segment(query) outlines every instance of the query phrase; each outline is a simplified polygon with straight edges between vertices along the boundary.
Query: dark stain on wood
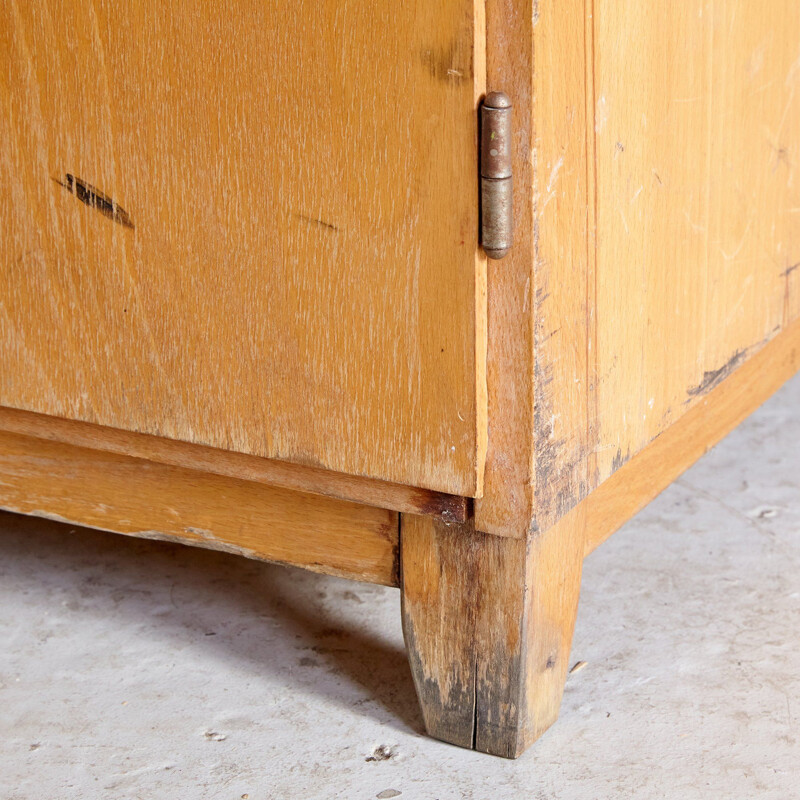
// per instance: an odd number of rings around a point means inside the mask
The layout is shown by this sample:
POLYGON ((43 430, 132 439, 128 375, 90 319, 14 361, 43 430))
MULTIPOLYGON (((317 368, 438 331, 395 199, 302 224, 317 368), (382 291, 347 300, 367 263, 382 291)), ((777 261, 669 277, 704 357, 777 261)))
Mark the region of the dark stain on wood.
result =
POLYGON ((401 515, 400 538, 402 603, 401 608, 403 633, 414 683, 422 709, 427 732, 434 737, 472 750, 475 744, 476 684, 476 636, 477 604, 471 592, 478 592, 478 550, 472 527, 449 527, 430 518, 428 531, 436 530, 434 537, 420 539, 420 518, 403 523, 405 515, 401 515), (429 586, 423 576, 426 545, 432 548, 428 555, 435 563, 439 578, 436 588, 429 586), (435 640, 439 658, 432 658, 429 644, 435 640), (458 621, 452 627, 447 620, 458 621))
POLYGON ((564 444, 563 440, 554 440, 552 421, 553 416, 548 388, 553 382, 552 366, 542 361, 540 355, 542 347, 551 337, 543 327, 542 321, 545 315, 539 312, 549 297, 549 293, 542 286, 538 286, 535 292, 534 339, 534 440, 536 448, 536 492, 551 486, 558 477, 559 465, 559 455, 564 444))
POLYGON ((476 696, 473 750, 511 759, 518 757, 523 749, 521 745, 526 712, 524 646, 512 651, 499 647, 479 655, 485 663, 485 675, 480 681, 476 681, 476 696))
MULTIPOLYGON (((555 521, 568 512, 585 496, 589 489, 586 477, 586 452, 580 445, 568 446, 568 442, 562 437, 555 437, 553 425, 554 411, 549 387, 553 382, 552 366, 544 361, 548 341, 556 335, 559 329, 546 331, 541 321, 548 315, 541 309, 550 295, 543 284, 536 288, 535 298, 534 329, 534 402, 535 482, 536 512, 529 527, 529 532, 533 534, 552 525, 555 521)), ((540 284, 546 283, 544 272, 545 266, 540 266, 540 284)))
POLYGON ((583 450, 578 446, 573 448, 573 453, 562 460, 561 470, 564 477, 560 487, 537 487, 537 498, 542 500, 549 497, 552 512, 543 519, 545 526, 537 525, 537 529, 543 527, 549 527, 578 504, 590 491, 588 481, 582 477, 586 468, 586 456, 583 450))
POLYGON ((402 515, 401 536, 402 610, 403 630, 413 675, 428 734, 457 745, 513 759, 555 720, 566 676, 567 656, 575 617, 583 551, 583 528, 577 525, 544 533, 545 538, 530 542, 476 532, 472 523, 449 527, 434 518, 402 515), (542 596, 564 605, 564 613, 551 614, 549 601, 542 602, 542 596), (564 580, 553 581, 551 569, 563 562, 564 580))
POLYGON ((420 573, 408 574, 419 569, 419 557, 424 557, 417 534, 401 528, 401 550, 403 561, 403 630, 411 669, 428 733, 434 737, 467 748, 511 758, 519 755, 518 733, 523 709, 524 674, 522 646, 510 647, 502 634, 494 639, 487 630, 487 625, 494 631, 505 612, 517 618, 520 629, 515 641, 519 646, 524 636, 521 626, 524 614, 521 602, 524 579, 524 564, 513 559, 526 551, 521 540, 501 539, 475 531, 471 525, 447 527, 429 518, 424 524, 436 530, 435 536, 426 543, 436 563, 429 575, 436 576, 435 583, 420 594, 420 573), (494 580, 493 566, 505 572, 508 557, 518 568, 517 585, 508 587, 511 606, 487 607, 496 596, 487 585, 494 580), (498 549, 493 558, 486 549, 498 549))
POLYGON ((128 213, 110 197, 106 195, 91 185, 69 173, 65 173, 64 181, 54 180, 86 205, 99 211, 102 215, 127 228, 133 230, 135 227, 128 213))
POLYGON ((779 275, 782 277, 787 277, 800 267, 800 261, 788 267, 788 268, 779 275))
POLYGON ((447 524, 463 523, 468 521, 473 516, 473 503, 471 499, 456 495, 441 493, 423 489, 420 489, 414 492, 413 502, 419 514, 434 516, 438 517, 447 524))
POLYGON ((464 665, 455 663, 446 680, 443 676, 431 677, 425 674, 428 666, 421 658, 411 615, 403 614, 403 630, 410 666, 428 734, 436 738, 467 749, 475 749, 475 713, 476 697, 475 668, 463 672, 456 667, 464 665), (445 695, 444 685, 448 687, 445 695))
POLYGON ((702 380, 697 386, 691 387, 686 391, 690 399, 705 395, 717 386, 735 370, 745 359, 747 354, 747 350, 737 350, 724 365, 715 370, 705 371, 702 380))
POLYGON ((401 538, 402 530, 402 515, 398 513, 396 516, 396 522, 391 531, 392 537, 392 568, 391 575, 392 585, 400 588, 402 584, 401 538))
POLYGON ((439 47, 435 49, 423 49, 419 55, 420 60, 433 78, 450 83, 460 83, 465 80, 472 80, 474 71, 473 60, 473 46, 471 30, 465 29, 461 35, 454 38, 447 47, 439 47))
POLYGON ((619 469, 626 463, 630 460, 631 456, 630 447, 627 451, 623 456, 621 449, 619 446, 612 462, 612 468, 611 473, 615 472, 619 469))

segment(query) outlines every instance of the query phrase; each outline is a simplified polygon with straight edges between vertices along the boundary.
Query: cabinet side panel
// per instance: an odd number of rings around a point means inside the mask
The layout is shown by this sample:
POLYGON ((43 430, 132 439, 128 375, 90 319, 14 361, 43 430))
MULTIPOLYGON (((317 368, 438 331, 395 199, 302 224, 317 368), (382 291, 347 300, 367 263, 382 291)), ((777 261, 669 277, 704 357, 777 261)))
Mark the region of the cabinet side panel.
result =
POLYGON ((488 4, 488 75, 493 88, 511 88, 524 104, 515 124, 530 125, 530 137, 518 129, 520 173, 528 183, 516 210, 518 224, 531 226, 509 264, 489 265, 489 438, 485 495, 475 508, 478 529, 511 537, 549 528, 568 510, 711 393, 722 381, 800 316, 800 6, 788 0, 759 5, 737 0, 676 4, 601 0, 547 5, 495 0, 488 4))
POLYGON ((596 337, 591 346, 597 379, 594 415, 596 466, 594 485, 605 479, 696 404, 798 315, 797 266, 800 256, 800 6, 792 0, 759 4, 731 1, 682 4, 594 1, 594 127, 596 168, 596 337))

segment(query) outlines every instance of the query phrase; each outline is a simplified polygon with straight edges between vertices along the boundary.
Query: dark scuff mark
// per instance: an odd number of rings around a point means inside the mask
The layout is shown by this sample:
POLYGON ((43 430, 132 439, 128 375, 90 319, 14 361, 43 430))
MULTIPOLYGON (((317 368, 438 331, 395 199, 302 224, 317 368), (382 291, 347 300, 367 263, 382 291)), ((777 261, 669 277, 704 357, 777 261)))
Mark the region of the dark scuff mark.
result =
POLYGON ((622 467, 626 462, 630 460, 631 457, 630 448, 624 456, 622 453, 621 448, 618 447, 618 449, 612 461, 612 465, 611 474, 612 474, 622 467))
POLYGON ((297 213, 295 213, 294 216, 306 222, 338 232, 339 228, 334 224, 325 221, 321 219, 297 213))
POLYGON ((556 336, 561 331, 561 327, 560 326, 548 334, 544 337, 544 341, 546 341, 556 336))
MULTIPOLYGON (((547 528, 555 520, 564 515, 578 503, 587 489, 582 472, 585 466, 585 455, 579 448, 573 452, 567 452, 568 442, 562 437, 555 436, 549 387, 554 379, 552 365, 543 362, 542 351, 547 343, 558 331, 546 331, 542 322, 546 314, 538 313, 550 296, 543 279, 535 291, 534 306, 536 310, 534 317, 534 438, 536 451, 535 466, 535 489, 536 507, 544 512, 531 519, 529 534, 534 535, 547 528)), ((534 238, 539 233, 534 227, 534 238)), ((538 261, 542 270, 544 265, 538 261)))
POLYGON ((71 174, 66 173, 63 182, 56 179, 52 179, 75 196, 86 205, 97 210, 106 217, 126 228, 133 230, 135 227, 128 213, 110 197, 101 192, 91 185, 71 174))
POLYGON ((770 143, 771 148, 775 154, 775 163, 772 172, 775 173, 781 164, 783 164, 790 169, 793 167, 789 158, 789 152, 787 148, 783 146, 776 146, 770 143))
POLYGON ((703 378, 699 385, 690 388, 686 391, 690 398, 701 396, 705 395, 717 386, 737 368, 742 363, 746 356, 747 350, 737 350, 724 365, 715 370, 704 372, 703 378))
POLYGON ((463 35, 452 40, 446 48, 426 49, 420 51, 419 58, 431 76, 438 80, 459 83, 474 77, 473 57, 471 32, 465 31, 463 35))
POLYGON ((780 273, 780 277, 787 277, 800 267, 800 261, 787 268, 784 272, 780 273))
POLYGON ((414 513, 425 515, 438 516, 445 524, 466 523, 473 515, 473 505, 470 498, 422 489, 412 492, 412 502, 415 508, 414 513))

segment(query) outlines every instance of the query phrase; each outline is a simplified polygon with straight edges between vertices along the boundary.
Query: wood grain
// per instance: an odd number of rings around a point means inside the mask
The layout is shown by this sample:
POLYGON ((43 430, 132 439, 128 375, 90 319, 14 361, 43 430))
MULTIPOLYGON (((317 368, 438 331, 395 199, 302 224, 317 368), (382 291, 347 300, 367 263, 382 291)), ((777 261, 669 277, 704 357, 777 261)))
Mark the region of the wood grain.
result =
POLYGON ((767 6, 735 0, 673 4, 585 0, 555 4, 491 0, 487 5, 488 85, 508 91, 515 105, 517 229, 531 231, 530 240, 520 235, 510 258, 489 270, 489 438, 484 495, 476 504, 477 528, 500 535, 521 537, 548 527, 685 414, 710 391, 800 315, 800 179, 800 7, 792 0, 776 0, 767 6))
POLYGON ((567 672, 572 634, 577 611, 583 551, 584 521, 580 507, 564 517, 554 529, 526 540, 493 536, 476 532, 471 524, 448 526, 433 518, 401 516, 401 564, 403 626, 409 658, 428 733, 445 741, 504 757, 516 757, 551 725, 557 717, 567 672))
POLYGON ((321 469, 261 458, 153 436, 108 428, 81 422, 56 418, 25 411, 0 407, 0 431, 69 444, 74 446, 145 459, 162 464, 182 467, 286 489, 331 497, 408 513, 436 515, 453 522, 465 522, 470 512, 467 498, 371 479, 354 477, 321 469))
POLYGON ((800 320, 793 323, 736 371, 705 396, 660 436, 629 461, 584 500, 586 524, 585 549, 586 555, 597 547, 741 422, 800 369, 800 320))
POLYGON ((681 6, 629 1, 593 3, 596 206, 596 280, 594 357, 597 380, 594 410, 597 438, 595 483, 599 483, 695 405, 722 380, 790 322, 796 312, 786 271, 800 260, 800 175, 800 6, 793 0, 756 4, 734 0, 689 3, 681 6))
POLYGON ((386 585, 397 585, 398 517, 394 512, 219 476, 0 431, 0 509, 43 517, 134 536, 175 541, 230 552, 253 558, 302 566, 311 570, 386 585))
POLYGON ((513 0, 489 0, 487 7, 487 82, 490 88, 502 88, 513 97, 515 121, 515 246, 504 262, 489 265, 488 362, 490 432, 483 497, 475 505, 477 528, 499 535, 521 537, 551 523, 572 505, 572 486, 587 486, 585 458, 587 386, 586 367, 586 259, 587 209, 584 8, 583 0, 546 4, 513 0))
POLYGON ((487 89, 506 91, 513 104, 513 132, 512 145, 514 246, 502 261, 488 261, 487 370, 489 431, 482 498, 474 504, 477 529, 510 535, 523 535, 533 512, 532 478, 534 463, 532 436, 534 407, 532 294, 533 290, 533 186, 531 153, 533 64, 532 59, 533 5, 527 0, 486 0, 487 89))
POLYGON ((467 496, 480 494, 485 445, 485 258, 478 252, 477 107, 485 83, 483 2, 469 0, 400 4, 381 14, 369 0, 209 3, 190 0, 120 4, 110 0, 27 3, 0 2, 0 172, 0 405, 467 496))

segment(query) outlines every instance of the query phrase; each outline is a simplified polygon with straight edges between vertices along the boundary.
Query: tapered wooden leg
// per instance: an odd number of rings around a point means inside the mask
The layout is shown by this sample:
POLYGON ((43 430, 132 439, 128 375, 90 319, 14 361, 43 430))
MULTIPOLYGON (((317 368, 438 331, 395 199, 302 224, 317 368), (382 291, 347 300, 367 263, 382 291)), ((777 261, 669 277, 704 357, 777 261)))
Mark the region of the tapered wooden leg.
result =
POLYGON ((430 517, 403 515, 401 529, 401 562, 403 627, 409 658, 428 733, 437 738, 471 749, 512 758, 517 757, 556 720, 561 702, 579 596, 584 536, 582 511, 578 508, 547 532, 533 535, 527 540, 503 538, 477 532, 469 525, 447 525, 430 517))

